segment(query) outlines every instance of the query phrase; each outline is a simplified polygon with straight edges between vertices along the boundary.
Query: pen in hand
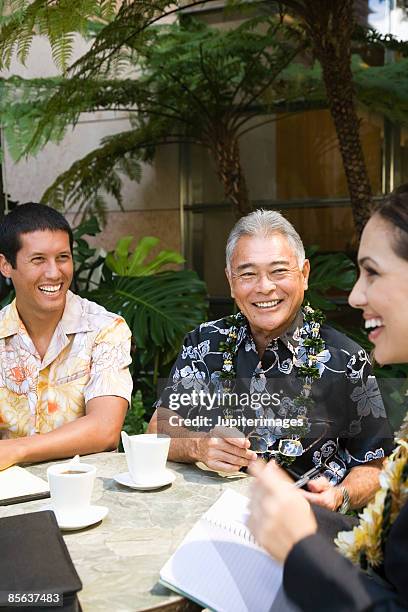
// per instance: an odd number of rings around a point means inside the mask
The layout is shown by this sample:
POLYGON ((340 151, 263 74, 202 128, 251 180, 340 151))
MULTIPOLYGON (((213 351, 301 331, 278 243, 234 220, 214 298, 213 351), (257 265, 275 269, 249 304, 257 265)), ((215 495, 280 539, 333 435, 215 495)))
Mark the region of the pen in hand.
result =
POLYGON ((312 478, 316 475, 320 473, 322 468, 321 466, 317 466, 319 467, 315 467, 308 471, 301 477, 296 481, 294 483, 294 487, 299 488, 303 487, 312 478))

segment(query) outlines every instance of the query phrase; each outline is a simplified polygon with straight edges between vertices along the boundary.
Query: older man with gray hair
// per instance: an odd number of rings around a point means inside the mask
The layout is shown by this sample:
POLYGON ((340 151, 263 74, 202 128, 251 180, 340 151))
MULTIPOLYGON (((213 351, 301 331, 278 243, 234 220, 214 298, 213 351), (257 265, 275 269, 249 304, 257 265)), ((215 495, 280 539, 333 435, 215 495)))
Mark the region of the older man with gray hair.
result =
POLYGON ((301 239, 289 221, 276 211, 257 210, 238 221, 230 233, 226 249, 226 275, 239 312, 231 317, 205 323, 187 335, 149 426, 149 431, 165 432, 172 436, 169 459, 184 462, 202 462, 214 470, 232 473, 249 465, 259 454, 268 459, 273 458, 298 478, 306 474, 304 495, 313 503, 342 512, 363 506, 373 495, 378 486, 378 475, 383 459, 392 449, 392 439, 381 398, 367 355, 362 348, 343 334, 324 324, 322 313, 302 305, 308 284, 310 268, 301 239), (309 480, 307 475, 320 477, 309 480))

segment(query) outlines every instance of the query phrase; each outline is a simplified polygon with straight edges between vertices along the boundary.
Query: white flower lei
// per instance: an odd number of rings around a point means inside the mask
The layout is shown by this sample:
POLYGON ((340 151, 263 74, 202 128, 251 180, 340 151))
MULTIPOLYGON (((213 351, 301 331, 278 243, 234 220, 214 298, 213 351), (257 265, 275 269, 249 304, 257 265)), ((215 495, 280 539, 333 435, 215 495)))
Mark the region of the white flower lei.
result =
POLYGON ((352 531, 340 532, 335 541, 341 553, 363 569, 376 568, 380 567, 384 560, 384 549, 389 531, 404 504, 408 502, 408 412, 396 437, 397 447, 387 460, 380 475, 380 487, 373 501, 367 505, 360 516, 360 522, 352 531))
MULTIPOLYGON (((306 434, 309 430, 307 415, 309 410, 313 408, 314 402, 311 396, 312 385, 315 380, 320 378, 320 371, 318 366, 319 356, 325 349, 325 343, 320 334, 320 328, 326 318, 318 308, 314 309, 307 303, 302 307, 304 323, 301 336, 304 354, 302 360, 297 360, 296 365, 299 377, 303 379, 302 390, 293 400, 294 404, 303 408, 303 428, 298 426, 292 431, 289 427, 286 431, 287 436, 295 440, 299 440, 301 436, 306 434)), ((238 313, 227 318, 229 329, 227 339, 219 343, 219 349, 223 354, 223 363, 220 377, 226 390, 230 390, 236 375, 234 364, 234 358, 238 349, 238 341, 240 330, 248 325, 247 321, 242 312, 238 313)), ((283 465, 290 465, 296 457, 289 457, 279 452, 273 458, 283 465)), ((225 413, 226 418, 232 417, 233 413, 229 409, 225 413)))

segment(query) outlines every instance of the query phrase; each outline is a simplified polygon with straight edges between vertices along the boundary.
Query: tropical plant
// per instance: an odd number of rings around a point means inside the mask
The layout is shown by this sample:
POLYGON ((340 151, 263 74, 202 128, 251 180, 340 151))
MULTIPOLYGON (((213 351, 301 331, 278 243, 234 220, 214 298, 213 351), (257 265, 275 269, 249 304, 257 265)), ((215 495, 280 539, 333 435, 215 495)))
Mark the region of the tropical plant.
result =
POLYGON ((97 289, 86 292, 86 296, 125 318, 131 330, 140 355, 141 362, 144 366, 153 360, 157 362, 155 368, 170 361, 177 353, 184 335, 204 320, 206 316, 206 287, 193 270, 162 270, 169 264, 181 264, 185 259, 175 251, 163 250, 146 262, 151 251, 160 241, 154 237, 143 237, 131 251, 130 246, 133 241, 133 236, 127 236, 118 240, 115 249, 106 255, 101 277, 97 289))
POLYGON ((354 284, 356 279, 356 267, 353 261, 344 253, 319 253, 319 245, 313 245, 306 250, 306 254, 311 263, 311 270, 308 289, 306 293, 306 300, 314 307, 327 311, 336 310, 336 304, 332 296, 337 297, 350 291, 354 284))
MULTIPOLYGON (((387 64, 383 66, 367 66, 360 56, 354 55, 352 59, 352 66, 353 80, 357 103, 360 108, 380 114, 392 121, 403 124, 408 124, 408 58, 402 58, 397 62, 387 64)), ((282 74, 280 85, 280 91, 288 104, 295 104, 304 96, 305 105, 313 108, 324 106, 326 100, 321 67, 317 62, 307 67, 294 61, 282 74)))
MULTIPOLYGON (((58 0, 52 3, 40 0, 0 0, 1 29, 0 34, 0 69, 8 67, 15 51, 20 62, 24 64, 27 59, 34 36, 39 34, 48 36, 52 51, 54 61, 61 70, 66 70, 73 51, 75 33, 86 35, 89 30, 89 20, 97 20, 101 23, 108 23, 114 16, 117 10, 117 0, 77 0, 73 2, 66 0, 58 0)), ((122 4, 129 4, 126 0, 122 4)))
POLYGON ((84 293, 85 297, 124 317, 131 329, 135 349, 133 353, 133 368, 134 389, 141 391, 145 405, 149 407, 147 417, 151 416, 151 408, 156 397, 158 380, 167 376, 170 362, 174 359, 180 349, 185 334, 207 319, 206 286, 192 270, 162 270, 166 265, 183 263, 183 258, 175 251, 161 251, 155 258, 145 261, 151 250, 158 242, 157 237, 142 238, 133 251, 128 251, 133 237, 125 237, 119 241, 114 251, 108 254, 97 289, 84 293))
MULTIPOLYGON (((141 0, 125 0, 115 14, 114 3, 92 0, 81 0, 76 14, 66 0, 50 4, 44 0, 2 0, 3 27, 0 32, 0 59, 6 67, 16 46, 21 60, 26 58, 34 29, 49 35, 55 58, 62 66, 66 66, 72 47, 72 31, 85 31, 87 21, 99 13, 105 27, 100 27, 91 49, 75 63, 70 72, 70 83, 61 89, 54 99, 56 108, 65 104, 72 105, 72 112, 67 121, 75 121, 80 111, 90 109, 89 105, 77 103, 87 81, 112 76, 112 68, 136 58, 142 64, 155 56, 156 44, 152 45, 151 26, 162 17, 189 6, 203 2, 173 2, 162 0, 153 3, 141 0)), ((331 113, 335 124, 352 202, 356 226, 360 231, 368 215, 371 191, 360 140, 358 119, 355 106, 351 68, 351 41, 355 25, 352 0, 269 0, 272 7, 280 6, 283 14, 284 7, 299 19, 306 36, 311 43, 315 55, 321 64, 331 113)), ((262 35, 245 63, 239 67, 226 46, 211 57, 202 42, 198 42, 196 60, 188 53, 188 61, 181 65, 179 54, 175 52, 175 64, 169 46, 170 38, 159 53, 160 79, 154 83, 167 99, 169 89, 176 87, 178 95, 188 93, 187 101, 193 106, 195 116, 206 116, 209 92, 218 101, 224 97, 229 80, 214 78, 220 63, 235 70, 222 76, 233 76, 238 67, 238 84, 235 78, 231 91, 227 93, 230 114, 231 104, 240 100, 241 75, 252 84, 251 73, 262 67, 270 70, 272 78, 276 77, 276 61, 264 62, 269 46, 262 47, 262 35), (199 66, 202 79, 190 81, 189 76, 195 63, 199 66), (171 70, 165 70, 165 61, 169 57, 171 70)), ((215 154, 219 175, 225 186, 226 196, 234 203, 236 212, 242 214, 248 211, 248 196, 240 165, 237 138, 232 138, 225 127, 229 123, 222 119, 204 140, 215 154)), ((87 160, 87 175, 108 157, 110 166, 116 166, 118 149, 122 159, 126 153, 132 158, 141 145, 147 148, 161 142, 143 130, 136 144, 129 133, 116 140, 116 147, 105 148, 102 158, 92 154, 87 160)), ((71 193, 86 176, 78 164, 66 178, 65 186, 71 193)), ((146 120, 146 96, 139 97, 132 102, 146 120)), ((174 104, 171 96, 171 109, 159 106, 162 122, 169 113, 174 123, 174 104)), ((242 93, 247 95, 244 110, 248 111, 258 96, 252 97, 249 89, 244 88, 242 93)), ((109 101, 121 109, 122 100, 116 93, 109 101)), ((102 89, 97 87, 91 109, 96 105, 102 89)), ((36 132, 37 140, 44 137, 41 129, 36 132)), ((241 5, 240 1, 233 0, 230 4, 241 5)), ((47 107, 48 114, 52 114, 52 105, 47 107)), ((287 51, 289 61, 293 57, 292 52, 287 51)), ((145 128, 145 121, 137 127, 145 128)), ((44 124, 54 124, 47 119, 44 124)), ((177 121, 177 131, 181 124, 177 121)))
POLYGON ((206 316, 205 285, 193 271, 187 270, 160 272, 149 276, 133 277, 114 276, 105 268, 99 288, 87 294, 88 298, 101 304, 108 309, 123 316, 131 329, 136 345, 142 356, 141 358, 144 365, 153 359, 156 361, 155 370, 157 375, 161 363, 168 363, 177 353, 184 335, 204 320, 206 316))
MULTIPOLYGON (((139 161, 150 159, 155 146, 188 138, 190 142, 201 142, 212 151, 225 192, 239 215, 250 208, 245 178, 240 164, 237 131, 224 129, 232 115, 227 115, 203 136, 188 132, 188 128, 201 126, 210 95, 231 96, 228 86, 231 76, 240 75, 251 84, 251 73, 261 83, 258 71, 269 67, 272 84, 279 73, 279 57, 265 60, 270 46, 263 47, 260 32, 244 25, 241 31, 242 41, 231 45, 234 53, 222 44, 218 47, 200 31, 195 45, 176 37, 168 30, 162 39, 156 26, 159 21, 189 7, 212 2, 172 2, 168 0, 125 0, 119 4, 112 0, 83 0, 74 3, 61 0, 51 3, 41 0, 1 0, 2 16, 0 26, 0 68, 8 67, 14 50, 25 61, 35 31, 49 37, 55 60, 69 78, 69 83, 54 83, 55 96, 50 99, 50 87, 32 93, 43 117, 45 108, 50 116, 42 121, 31 103, 26 103, 27 129, 32 130, 33 120, 38 124, 29 151, 52 138, 58 138, 69 121, 75 122, 83 110, 118 108, 132 110, 133 128, 116 138, 105 140, 101 147, 78 162, 52 186, 45 196, 48 201, 61 204, 68 193, 71 205, 80 202, 104 212, 99 187, 120 198, 120 171, 137 179, 140 175, 139 161), (91 28, 96 36, 89 51, 68 69, 72 48, 73 32, 89 33, 91 28), (113 79, 124 68, 133 70, 137 63, 144 79, 142 90, 134 95, 130 91, 134 84, 128 79, 113 79), (72 105, 72 114, 58 124, 60 104, 64 110, 65 96, 72 105), (186 111, 186 101, 190 115, 174 115, 175 108, 186 111), (176 133, 161 130, 168 121, 176 133), (156 81, 151 76, 158 65, 161 73, 156 81), (171 103, 166 107, 163 103, 169 94, 171 103), (153 93, 158 94, 152 107, 153 93), (234 55, 237 49, 244 55, 234 55), (178 97, 172 98, 174 89, 178 97)), ((334 120, 347 179, 356 227, 359 231, 367 217, 371 191, 361 146, 351 67, 352 36, 358 34, 351 0, 270 0, 261 6, 290 12, 298 21, 299 27, 286 28, 293 37, 289 40, 285 36, 279 41, 289 46, 288 59, 294 57, 297 44, 302 48, 309 44, 320 63, 330 111, 334 120)), ((385 45, 398 45, 392 37, 381 37, 366 29, 365 41, 385 45)), ((255 101, 261 98, 257 89, 244 108, 250 114, 255 101)), ((227 102, 240 102, 238 87, 227 102)), ((269 22, 269 33, 275 33, 275 14, 269 22)), ((231 0, 228 4, 240 6, 246 3, 241 0, 231 0)), ((188 28, 182 25, 179 36, 185 36, 188 28)), ((230 104, 229 113, 235 113, 235 107, 230 104)), ((240 76, 233 83, 241 86, 240 76)))
POLYGON ((117 275, 130 277, 135 276, 148 276, 156 273, 169 264, 178 265, 186 262, 179 252, 169 250, 163 250, 159 252, 157 256, 148 263, 144 262, 152 250, 159 243, 159 239, 155 237, 143 237, 132 252, 129 247, 133 241, 133 236, 125 236, 118 241, 114 251, 110 253, 106 256, 105 263, 108 268, 117 275))
MULTIPOLYGON (((276 18, 265 19, 254 19, 248 20, 236 29, 218 30, 192 19, 183 18, 179 23, 145 29, 142 45, 133 46, 133 37, 128 35, 130 26, 120 30, 120 10, 115 20, 103 29, 110 30, 116 25, 116 43, 122 35, 121 47, 128 52, 126 77, 116 78, 100 60, 97 41, 102 32, 95 38, 94 68, 85 76, 74 67, 67 79, 38 79, 30 81, 14 78, 3 87, 2 119, 12 152, 17 156, 34 153, 48 141, 61 139, 67 126, 77 122, 81 112, 99 110, 128 110, 131 114, 131 130, 103 139, 100 147, 75 163, 50 186, 42 200, 54 206, 71 205, 91 206, 102 214, 101 188, 114 195, 121 204, 120 172, 136 180, 140 179, 140 161, 151 161, 156 146, 184 142, 199 143, 210 151, 227 200, 231 202, 237 217, 252 210, 240 159, 240 140, 243 135, 261 126, 252 121, 256 103, 278 78, 281 72, 305 46, 296 29, 279 23, 276 18)), ((90 51, 83 60, 90 66, 90 51)))

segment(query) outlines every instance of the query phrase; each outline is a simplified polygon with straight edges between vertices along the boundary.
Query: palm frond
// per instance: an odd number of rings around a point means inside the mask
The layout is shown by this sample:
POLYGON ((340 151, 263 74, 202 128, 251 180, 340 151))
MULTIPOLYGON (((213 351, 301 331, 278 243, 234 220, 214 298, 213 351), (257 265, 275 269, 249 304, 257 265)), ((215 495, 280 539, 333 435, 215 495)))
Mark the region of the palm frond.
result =
POLYGON ((38 124, 42 121, 48 101, 58 89, 61 82, 59 78, 41 79, 32 79, 28 80, 14 76, 8 79, 0 79, 0 121, 13 159, 17 161, 23 156, 29 154, 35 154, 48 142, 58 142, 64 136, 67 119, 65 115, 57 115, 44 124, 41 133, 37 131, 38 124), (36 134, 35 143, 33 138, 36 134))
POLYGON ((115 19, 98 34, 90 51, 71 66, 71 74, 85 78, 92 78, 98 75, 109 76, 112 64, 117 56, 123 52, 123 48, 133 49, 137 45, 144 46, 144 32, 151 23, 164 16, 167 8, 179 4, 166 0, 124 0, 121 4, 115 19))
POLYGON ((408 123, 408 81, 407 77, 408 63, 408 58, 404 57, 397 62, 387 64, 383 66, 369 67, 356 57, 354 76, 356 95, 360 103, 367 109, 378 113, 386 117, 391 121, 406 124, 408 123))
POLYGON ((117 3, 113 0, 58 0, 58 2, 50 2, 46 0, 35 0, 31 2, 10 0, 3 0, 1 7, 0 30, 0 69, 9 68, 14 53, 16 52, 21 62, 25 62, 32 43, 33 37, 37 34, 48 36, 50 42, 54 60, 62 70, 66 69, 72 56, 72 45, 74 33, 87 34, 89 20, 99 16, 110 19, 117 3))
POLYGON ((94 210, 100 220, 104 222, 105 212, 105 205, 102 193, 104 192, 114 197, 121 208, 122 204, 121 188, 122 184, 120 172, 125 173, 130 179, 141 181, 141 169, 140 162, 143 158, 145 141, 140 139, 140 134, 131 131, 127 131, 105 138, 102 142, 102 146, 88 154, 83 158, 74 162, 70 168, 59 176, 54 182, 43 194, 41 201, 54 207, 67 210, 74 209, 78 213, 91 214, 94 210))
POLYGON ((313 246, 308 249, 307 255, 311 262, 311 272, 309 280, 309 287, 306 293, 306 299, 310 302, 313 307, 321 308, 325 310, 332 310, 337 307, 327 294, 336 290, 338 294, 350 291, 356 280, 356 267, 354 263, 348 256, 343 253, 318 254, 318 246, 313 246))

